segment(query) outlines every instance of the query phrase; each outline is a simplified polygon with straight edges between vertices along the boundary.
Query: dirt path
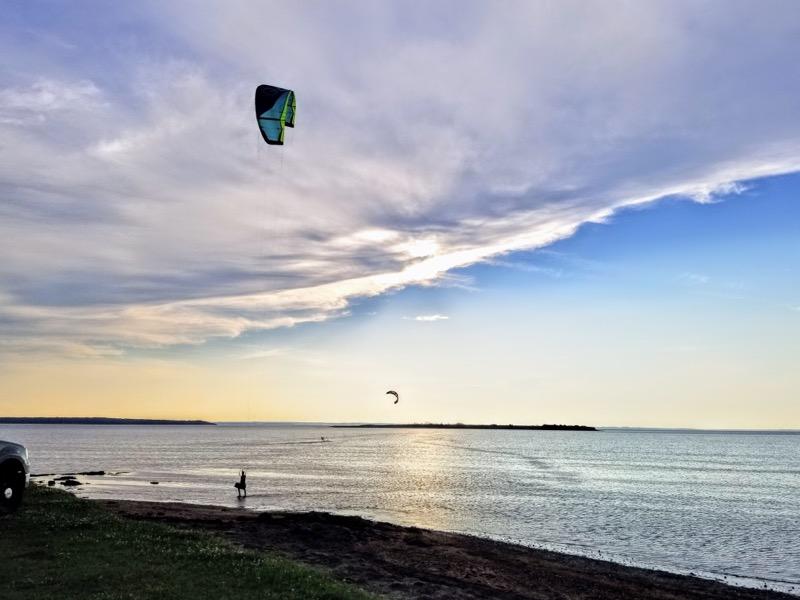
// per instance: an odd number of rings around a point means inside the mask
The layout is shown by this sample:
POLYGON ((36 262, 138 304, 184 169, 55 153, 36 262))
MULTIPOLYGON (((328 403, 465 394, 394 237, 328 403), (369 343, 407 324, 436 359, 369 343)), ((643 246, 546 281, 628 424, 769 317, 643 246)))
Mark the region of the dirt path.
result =
POLYGON ((126 501, 97 501, 123 516, 213 530, 246 547, 276 551, 302 562, 331 570, 338 576, 375 593, 396 599, 509 600, 617 600, 622 599, 687 600, 714 599, 737 600, 798 599, 792 596, 775 592, 738 588, 703 579, 629 567, 608 562, 545 551, 463 535, 402 527, 353 517, 336 516, 325 513, 260 513, 219 507, 182 504, 126 501))

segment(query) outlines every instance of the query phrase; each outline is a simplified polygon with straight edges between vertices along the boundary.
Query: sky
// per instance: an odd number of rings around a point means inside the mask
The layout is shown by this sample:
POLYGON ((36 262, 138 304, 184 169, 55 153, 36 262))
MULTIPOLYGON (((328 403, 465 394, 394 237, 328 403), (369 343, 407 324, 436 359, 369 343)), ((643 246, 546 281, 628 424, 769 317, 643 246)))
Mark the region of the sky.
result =
POLYGON ((544 422, 663 427, 800 428, 800 172, 800 5, 793 1, 745 2, 364 2, 11 3, 0 23, 0 414, 12 416, 118 416, 228 420, 544 422), (252 92, 261 82, 291 88, 297 94, 297 123, 283 147, 265 146, 256 127, 252 92), (398 389, 402 401, 395 407, 385 390, 398 389))

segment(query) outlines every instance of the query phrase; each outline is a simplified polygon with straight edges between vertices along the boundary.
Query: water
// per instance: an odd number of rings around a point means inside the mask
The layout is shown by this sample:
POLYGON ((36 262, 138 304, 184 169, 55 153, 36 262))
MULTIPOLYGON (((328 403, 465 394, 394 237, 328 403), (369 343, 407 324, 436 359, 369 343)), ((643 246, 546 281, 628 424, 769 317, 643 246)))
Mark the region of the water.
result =
POLYGON ((360 515, 401 524, 468 533, 684 573, 690 572, 745 585, 767 586, 800 594, 800 435, 631 431, 586 432, 340 429, 311 426, 0 426, 0 438, 22 442, 30 449, 33 473, 92 470, 123 471, 118 475, 83 479, 91 483, 77 492, 88 497, 181 501, 263 509, 318 510, 360 515), (239 467, 248 470, 248 499, 240 504, 233 487, 239 467))

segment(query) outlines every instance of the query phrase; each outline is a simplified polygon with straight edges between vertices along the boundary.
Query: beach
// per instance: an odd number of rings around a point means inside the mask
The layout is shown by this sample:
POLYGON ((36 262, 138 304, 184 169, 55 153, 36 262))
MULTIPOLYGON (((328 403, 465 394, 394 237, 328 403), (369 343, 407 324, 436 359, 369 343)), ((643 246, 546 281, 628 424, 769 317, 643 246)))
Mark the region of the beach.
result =
POLYGON ((421 598, 463 600, 489 599, 524 600, 649 598, 654 600, 791 599, 791 595, 772 591, 733 587, 717 581, 621 565, 611 562, 575 556, 465 535, 394 525, 356 517, 317 512, 259 512, 216 506, 138 501, 97 500, 103 507, 125 518, 163 523, 178 527, 211 531, 248 549, 276 552, 288 558, 330 572, 337 578, 381 596, 401 600, 421 598))

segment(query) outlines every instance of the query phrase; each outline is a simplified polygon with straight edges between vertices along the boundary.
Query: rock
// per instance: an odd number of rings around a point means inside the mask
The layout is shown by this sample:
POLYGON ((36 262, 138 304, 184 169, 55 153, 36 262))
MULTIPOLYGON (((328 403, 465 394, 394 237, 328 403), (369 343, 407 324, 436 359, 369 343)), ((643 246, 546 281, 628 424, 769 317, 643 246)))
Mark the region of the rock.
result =
POLYGON ((51 487, 55 486, 56 483, 55 480, 49 480, 47 483, 47 485, 51 487))
POLYGON ((66 479, 61 481, 61 485, 69 487, 83 485, 78 481, 74 479, 66 479))

